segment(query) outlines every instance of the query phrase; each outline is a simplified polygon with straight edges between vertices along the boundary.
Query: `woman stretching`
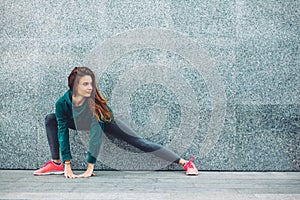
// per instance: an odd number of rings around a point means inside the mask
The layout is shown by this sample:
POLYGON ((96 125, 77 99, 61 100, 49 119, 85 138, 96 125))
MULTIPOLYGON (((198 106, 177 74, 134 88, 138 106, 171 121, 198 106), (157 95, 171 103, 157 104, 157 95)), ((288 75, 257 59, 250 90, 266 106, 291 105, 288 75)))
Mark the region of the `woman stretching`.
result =
POLYGON ((75 67, 72 71, 68 78, 68 82, 69 90, 63 96, 59 98, 55 105, 56 111, 46 116, 45 122, 47 137, 50 148, 52 159, 41 168, 34 171, 34 175, 64 174, 65 178, 90 177, 94 175, 93 170, 101 147, 103 132, 107 134, 122 140, 145 152, 151 152, 155 155, 167 161, 173 162, 182 165, 185 170, 187 175, 197 175, 198 171, 193 162, 194 156, 188 161, 180 157, 173 152, 160 145, 148 141, 138 136, 130 129, 120 122, 115 120, 112 111, 107 105, 107 101, 100 92, 97 87, 94 74, 88 67, 75 67), (90 131, 90 135, 87 160, 88 164, 86 171, 82 174, 78 175, 74 174, 71 167, 71 157, 69 138, 69 128, 76 130, 86 130, 90 131))

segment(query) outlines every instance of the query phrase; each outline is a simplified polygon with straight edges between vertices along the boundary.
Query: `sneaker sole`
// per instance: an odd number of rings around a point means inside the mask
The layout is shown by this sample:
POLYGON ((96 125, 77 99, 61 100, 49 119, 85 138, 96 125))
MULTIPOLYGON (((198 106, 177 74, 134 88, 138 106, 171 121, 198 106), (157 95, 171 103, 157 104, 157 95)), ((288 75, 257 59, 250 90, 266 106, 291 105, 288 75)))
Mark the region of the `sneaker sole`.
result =
POLYGON ((193 173, 186 173, 186 175, 191 176, 197 176, 198 174, 199 173, 195 173, 191 172, 193 173))
POLYGON ((51 171, 53 172, 39 173, 34 173, 35 176, 39 176, 50 175, 61 175, 65 173, 62 171, 51 171))

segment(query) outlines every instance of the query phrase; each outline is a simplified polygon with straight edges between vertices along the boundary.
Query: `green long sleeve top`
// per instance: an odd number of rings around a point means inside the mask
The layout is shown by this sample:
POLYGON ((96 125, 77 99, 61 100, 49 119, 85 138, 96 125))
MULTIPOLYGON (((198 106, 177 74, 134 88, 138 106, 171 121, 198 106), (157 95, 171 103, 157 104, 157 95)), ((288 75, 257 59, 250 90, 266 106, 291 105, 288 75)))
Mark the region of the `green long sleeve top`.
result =
POLYGON ((88 153, 87 163, 95 163, 97 157, 99 153, 102 142, 102 138, 104 130, 104 122, 102 121, 99 122, 93 115, 92 111, 89 108, 87 100, 81 106, 75 107, 72 102, 72 91, 68 90, 63 96, 58 99, 55 105, 55 109, 56 117, 58 125, 58 137, 60 148, 60 153, 63 161, 72 159, 70 148, 69 137, 69 129, 68 124, 74 120, 75 124, 77 130, 90 130, 88 153))

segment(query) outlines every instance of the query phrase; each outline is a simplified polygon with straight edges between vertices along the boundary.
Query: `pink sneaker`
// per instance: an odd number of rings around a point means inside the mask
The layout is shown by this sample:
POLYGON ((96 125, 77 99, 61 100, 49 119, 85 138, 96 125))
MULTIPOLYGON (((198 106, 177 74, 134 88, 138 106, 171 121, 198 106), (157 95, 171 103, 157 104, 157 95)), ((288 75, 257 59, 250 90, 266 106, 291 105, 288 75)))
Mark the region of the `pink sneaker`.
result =
POLYGON ((184 168, 186 171, 186 175, 198 175, 198 171, 194 163, 193 164, 194 158, 194 157, 193 155, 189 161, 185 163, 184 168))
POLYGON ((35 171, 34 172, 33 174, 37 176, 42 175, 51 175, 56 174, 54 175, 64 174, 64 165, 62 163, 59 165, 55 164, 52 160, 48 161, 44 166, 43 164, 43 167, 35 171))

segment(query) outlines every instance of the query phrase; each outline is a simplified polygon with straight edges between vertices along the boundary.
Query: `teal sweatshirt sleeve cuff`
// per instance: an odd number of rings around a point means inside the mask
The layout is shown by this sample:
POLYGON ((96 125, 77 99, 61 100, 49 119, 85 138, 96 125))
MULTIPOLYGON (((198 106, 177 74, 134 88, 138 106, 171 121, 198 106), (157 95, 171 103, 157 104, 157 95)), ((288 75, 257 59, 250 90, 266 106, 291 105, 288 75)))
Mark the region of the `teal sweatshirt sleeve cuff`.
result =
POLYGON ((89 151, 88 153, 88 157, 87 162, 90 163, 95 164, 96 162, 96 158, 94 156, 93 157, 89 151))

